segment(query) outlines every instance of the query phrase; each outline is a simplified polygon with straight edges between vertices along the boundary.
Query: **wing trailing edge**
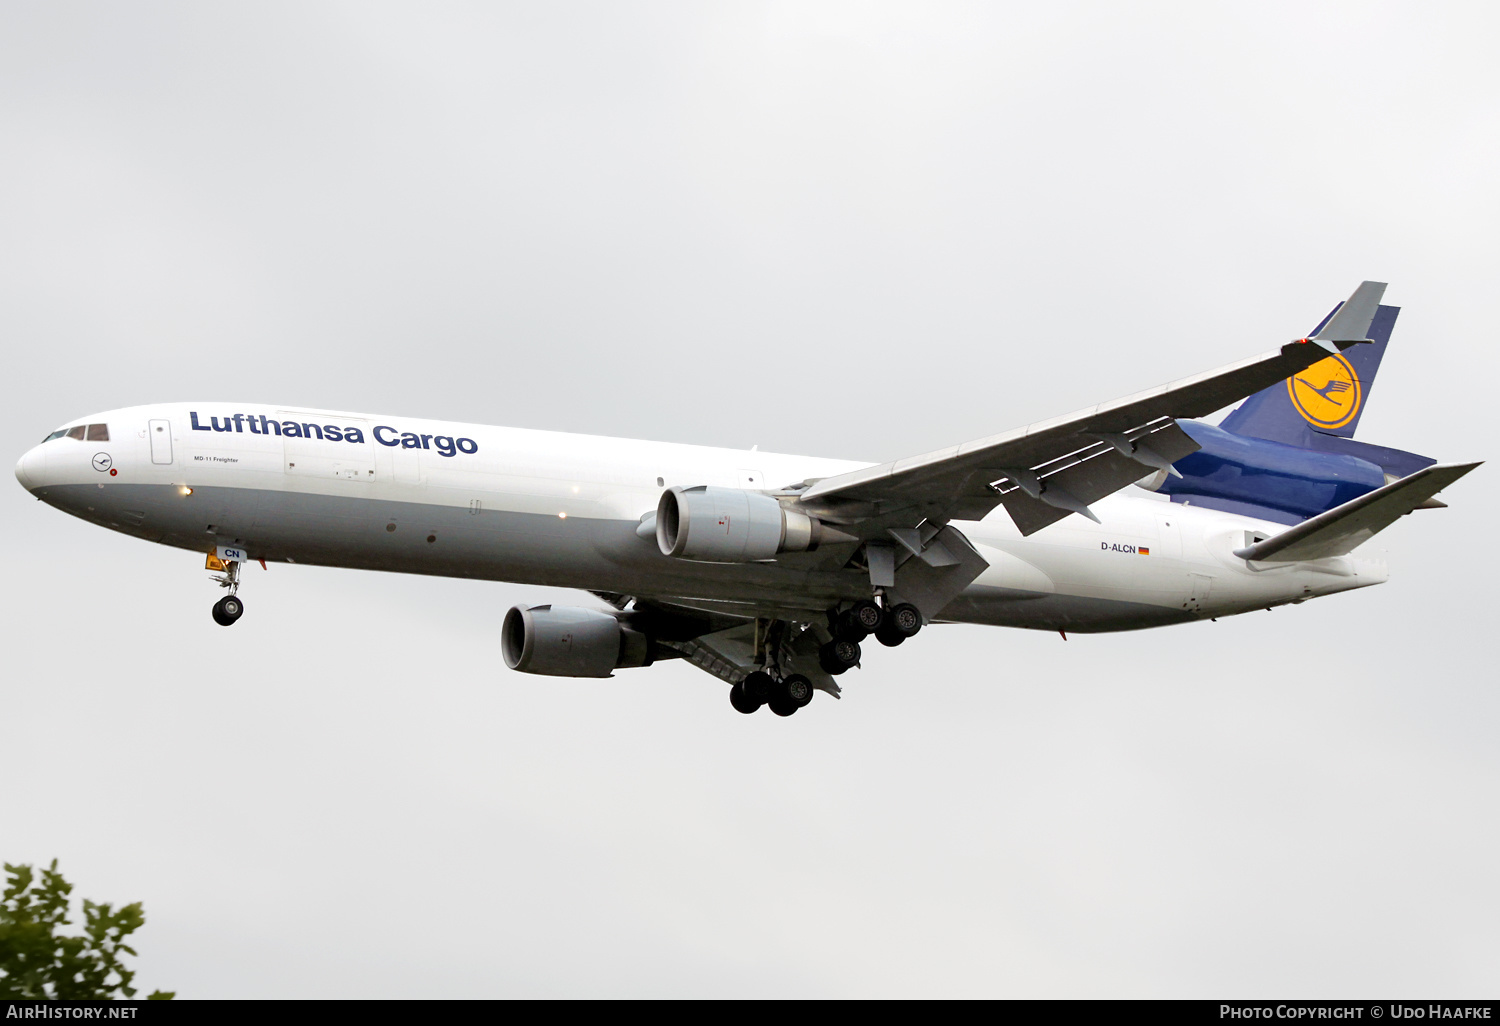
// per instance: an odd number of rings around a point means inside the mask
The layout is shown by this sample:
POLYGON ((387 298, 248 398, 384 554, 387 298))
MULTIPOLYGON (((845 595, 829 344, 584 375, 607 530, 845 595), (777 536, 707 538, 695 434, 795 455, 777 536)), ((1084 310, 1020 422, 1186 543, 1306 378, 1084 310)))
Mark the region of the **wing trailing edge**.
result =
POLYGON ((1339 352, 1366 341, 1386 285, 1364 281, 1315 337, 1298 339, 1277 350, 1054 419, 933 452, 815 481, 795 499, 798 507, 862 539, 883 538, 889 527, 909 527, 925 518, 934 522, 981 519, 1002 503, 1023 535, 1030 535, 1073 513, 1092 517, 1089 504, 1138 480, 1146 470, 1167 468, 1199 447, 1176 423, 1177 419, 1204 416, 1278 383, 1327 358, 1326 348, 1339 352))

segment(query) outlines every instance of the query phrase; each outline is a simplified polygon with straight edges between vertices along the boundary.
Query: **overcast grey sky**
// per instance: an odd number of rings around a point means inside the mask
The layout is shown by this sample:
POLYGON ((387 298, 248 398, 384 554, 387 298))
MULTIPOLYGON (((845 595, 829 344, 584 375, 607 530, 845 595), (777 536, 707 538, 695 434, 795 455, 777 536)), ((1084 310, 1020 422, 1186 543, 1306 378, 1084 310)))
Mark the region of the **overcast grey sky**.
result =
MULTIPOLYGON (((1257 353, 1301 334, 1363 278, 1385 279, 1402 314, 1360 437, 1454 461, 1492 455, 1500 192, 1499 21, 1494 4, 101 4, 0 0, 0 440, 12 461, 58 423, 101 409, 198 397, 319 406, 883 461, 998 431, 1257 353)), ((499 657, 498 623, 514 601, 577 599, 545 589, 284 566, 249 574, 240 625, 219 629, 201 557, 100 531, 34 501, 16 484, 0 490, 0 858, 61 864, 84 897, 146 903, 139 982, 187 996, 785 995, 790 996, 1493 996, 1500 984, 1500 705, 1493 666, 1496 468, 1489 465, 1389 533, 1391 583, 1293 608, 1136 634, 1084 637, 967 627, 934 628, 845 678, 847 695, 786 720, 733 714, 720 683, 679 663, 581 683, 511 674, 499 657)))

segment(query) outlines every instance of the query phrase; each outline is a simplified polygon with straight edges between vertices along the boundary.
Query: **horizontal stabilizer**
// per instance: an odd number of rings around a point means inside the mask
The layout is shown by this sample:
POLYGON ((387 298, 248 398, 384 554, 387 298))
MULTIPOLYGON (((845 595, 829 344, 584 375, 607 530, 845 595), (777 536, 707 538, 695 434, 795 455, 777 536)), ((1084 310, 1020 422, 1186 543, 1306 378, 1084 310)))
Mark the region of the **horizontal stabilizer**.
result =
POLYGON ((1418 471, 1307 520, 1275 536, 1235 551, 1235 555, 1250 561, 1290 562, 1312 560, 1346 554, 1407 513, 1428 503, 1433 495, 1480 465, 1475 464, 1435 465, 1418 471))

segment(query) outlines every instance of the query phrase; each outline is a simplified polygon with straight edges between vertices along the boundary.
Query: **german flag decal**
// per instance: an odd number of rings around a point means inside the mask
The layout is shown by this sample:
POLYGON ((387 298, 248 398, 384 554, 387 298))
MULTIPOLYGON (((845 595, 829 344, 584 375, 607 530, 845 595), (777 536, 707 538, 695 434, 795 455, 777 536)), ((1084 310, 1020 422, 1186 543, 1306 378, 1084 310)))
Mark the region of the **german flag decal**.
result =
POLYGON ((1149 555, 1150 551, 1148 547, 1142 546, 1138 547, 1138 554, 1145 555, 1149 555))

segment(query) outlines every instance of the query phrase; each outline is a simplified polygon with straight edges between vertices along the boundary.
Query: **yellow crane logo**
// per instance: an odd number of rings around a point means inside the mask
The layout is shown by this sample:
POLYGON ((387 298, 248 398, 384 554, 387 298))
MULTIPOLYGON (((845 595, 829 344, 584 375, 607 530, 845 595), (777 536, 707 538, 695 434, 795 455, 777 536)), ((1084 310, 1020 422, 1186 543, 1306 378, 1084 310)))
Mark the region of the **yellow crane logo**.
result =
POLYGON ((1297 375, 1287 379, 1287 385, 1292 403, 1304 419, 1317 428, 1325 430, 1337 429, 1349 423, 1358 413, 1362 404, 1362 386, 1351 364, 1343 356, 1330 356, 1297 375))

